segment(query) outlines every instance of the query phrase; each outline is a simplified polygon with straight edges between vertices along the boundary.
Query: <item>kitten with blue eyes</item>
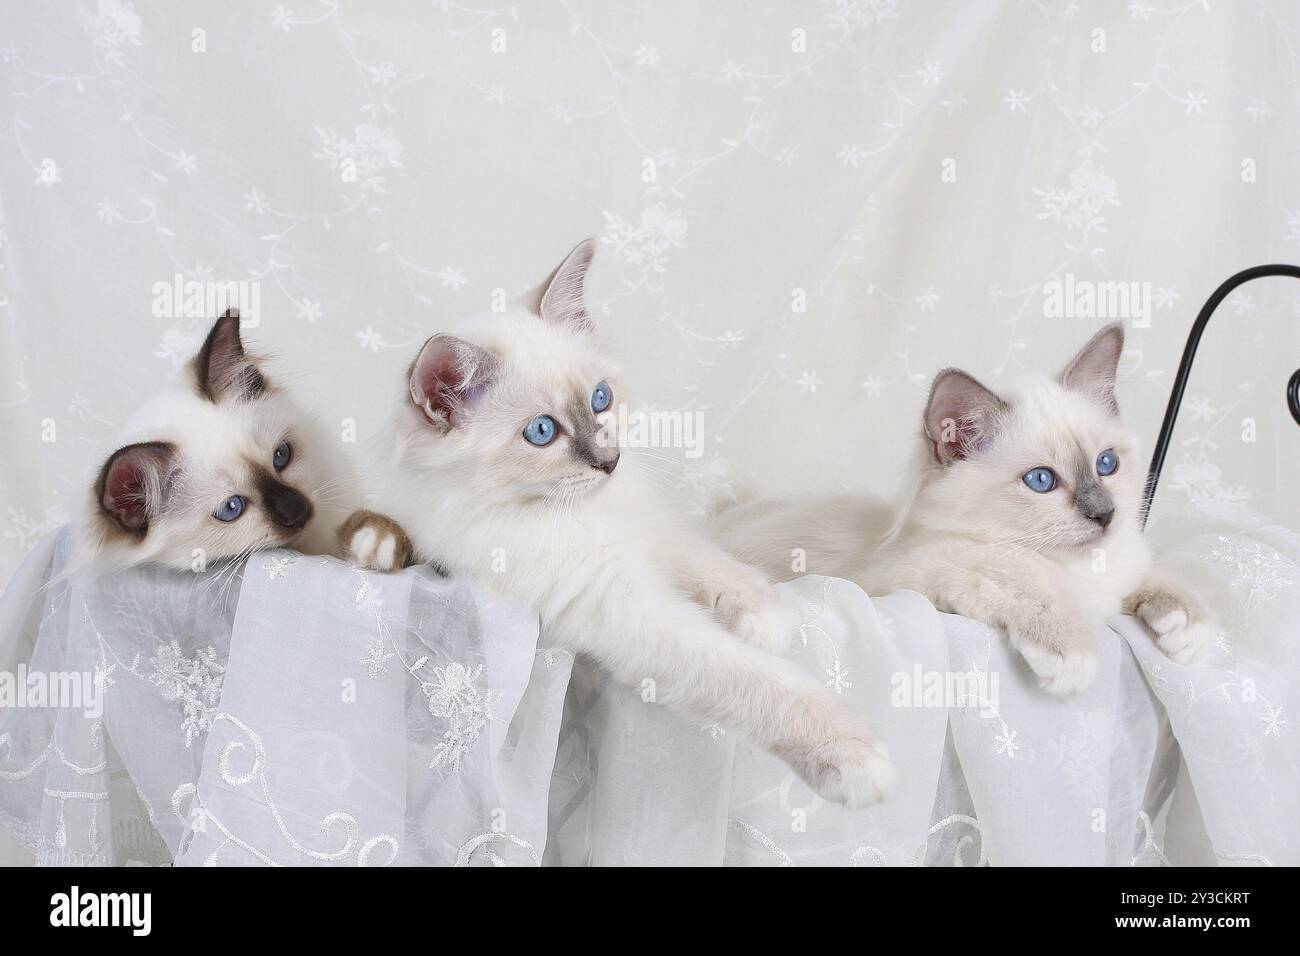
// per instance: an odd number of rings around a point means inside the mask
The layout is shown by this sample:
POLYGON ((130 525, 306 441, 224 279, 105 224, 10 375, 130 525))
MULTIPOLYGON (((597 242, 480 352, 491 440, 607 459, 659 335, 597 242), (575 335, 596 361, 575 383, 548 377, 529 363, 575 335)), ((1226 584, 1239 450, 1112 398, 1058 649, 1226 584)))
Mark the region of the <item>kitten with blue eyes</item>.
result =
MULTIPOLYGON (((343 504, 355 498, 348 465, 333 443, 283 389, 271 382, 258 359, 244 349, 238 312, 232 309, 218 319, 179 383, 153 397, 127 422, 116 449, 99 469, 82 521, 80 563, 94 562, 105 567, 125 567, 144 563, 201 571, 209 563, 267 548, 290 547, 312 554, 339 554, 336 531, 352 509, 343 504)), ((361 516, 353 524, 375 526, 382 518, 361 516)))
POLYGON ((1159 647, 1176 663, 1193 661, 1213 636, 1213 624, 1196 597, 1155 570, 1140 524, 1145 477, 1136 436, 1120 420, 1114 382, 1124 343, 1121 324, 1101 329, 1057 378, 1040 377, 1001 397, 961 370, 945 369, 934 379, 925 413, 923 451, 911 497, 898 512, 873 499, 848 497, 800 502, 765 501, 733 508, 715 518, 713 530, 731 553, 781 578, 791 578, 791 551, 806 551, 806 572, 848 578, 875 596, 906 588, 925 594, 937 607, 1002 627, 1047 690, 1064 695, 1084 688, 1094 676, 1096 639, 1106 617, 1124 610, 1134 614, 1152 630, 1159 647))
POLYGON ((598 338, 583 301, 584 280, 595 249, 590 239, 578 246, 540 288, 502 313, 480 316, 460 334, 436 334, 426 342, 408 371, 393 428, 387 475, 379 499, 410 536, 416 559, 474 577, 503 600, 532 609, 540 618, 544 640, 587 656, 621 683, 680 713, 733 728, 783 759, 821 796, 857 807, 881 799, 891 784, 892 770, 882 745, 857 712, 817 680, 772 653, 787 643, 794 629, 764 575, 730 557, 679 519, 638 469, 636 456, 622 454, 615 431, 622 376, 598 338))

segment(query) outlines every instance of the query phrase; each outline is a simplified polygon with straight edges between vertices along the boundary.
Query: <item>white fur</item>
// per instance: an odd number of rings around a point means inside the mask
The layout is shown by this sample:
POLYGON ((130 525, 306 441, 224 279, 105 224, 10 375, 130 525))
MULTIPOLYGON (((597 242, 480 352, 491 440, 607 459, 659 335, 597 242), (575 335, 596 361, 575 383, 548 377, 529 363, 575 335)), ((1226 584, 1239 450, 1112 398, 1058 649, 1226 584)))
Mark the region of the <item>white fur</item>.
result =
POLYGON ((626 452, 612 476, 577 457, 571 438, 598 382, 609 381, 616 402, 596 420, 602 426, 614 419, 622 385, 618 367, 601 347, 569 289, 539 301, 567 303, 557 316, 540 317, 522 303, 504 314, 479 317, 463 337, 491 354, 495 379, 454 411, 454 426, 404 399, 394 421, 382 507, 404 527, 419 558, 477 578, 503 599, 537 611, 548 639, 593 658, 618 681, 653 701, 697 718, 729 725, 783 758, 824 797, 857 807, 883 798, 893 774, 881 744, 856 712, 801 670, 765 651, 781 648, 791 629, 767 580, 679 522, 636 468, 636 456, 626 452), (521 438, 525 424, 542 412, 554 416, 564 431, 550 447, 536 448, 521 438))
POLYGON ((1195 597, 1155 573, 1139 521, 1146 466, 1135 436, 1114 413, 1104 391, 1041 377, 1023 382, 978 448, 961 461, 941 462, 928 435, 917 464, 917 478, 907 501, 896 511, 868 497, 756 503, 725 511, 713 521, 713 531, 729 551, 783 581, 804 572, 845 577, 875 595, 907 588, 924 594, 941 610, 962 614, 1006 629, 1010 639, 1049 691, 1065 694, 1087 687, 1095 670, 1095 643, 1107 617, 1126 609, 1138 615, 1155 633, 1159 647, 1178 663, 1194 660, 1213 630, 1195 597), (1068 482, 1078 462, 1088 466, 1107 448, 1114 449, 1121 463, 1114 475, 1099 479, 1115 504, 1115 517, 1104 531, 1072 505, 1068 488, 1037 494, 1020 479, 1032 467, 1051 466, 1068 482))
POLYGON ((209 564, 264 548, 292 547, 310 554, 336 554, 334 531, 357 496, 349 464, 324 431, 281 387, 272 387, 254 399, 226 396, 216 403, 195 391, 188 368, 177 382, 152 397, 131 418, 118 437, 114 449, 140 442, 167 442, 178 448, 166 496, 152 496, 148 532, 141 538, 118 534, 102 511, 95 493, 87 494, 86 509, 80 519, 80 565, 93 561, 109 568, 148 563, 199 571, 209 564), (278 478, 307 497, 313 504, 313 518, 298 532, 278 526, 263 513, 253 486, 251 462, 270 468, 276 445, 288 438, 293 448, 292 460, 278 478), (218 521, 213 514, 228 497, 238 494, 246 495, 251 503, 242 516, 233 522, 218 521))

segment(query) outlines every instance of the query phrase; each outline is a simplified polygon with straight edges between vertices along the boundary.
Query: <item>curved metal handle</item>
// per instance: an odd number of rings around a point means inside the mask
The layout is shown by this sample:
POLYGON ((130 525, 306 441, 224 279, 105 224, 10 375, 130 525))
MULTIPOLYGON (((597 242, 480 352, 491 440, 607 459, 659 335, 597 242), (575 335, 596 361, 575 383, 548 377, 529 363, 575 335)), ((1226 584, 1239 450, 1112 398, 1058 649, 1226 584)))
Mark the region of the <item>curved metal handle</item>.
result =
MULTIPOLYGON (((1145 527, 1193 362, 1201 336, 1211 316, 1224 299, 1240 285, 1257 278, 1272 276, 1287 276, 1300 279, 1300 266, 1285 264, 1256 266, 1239 272, 1222 283, 1205 303, 1197 317, 1188 336, 1149 469, 1143 503, 1142 523, 1145 527)), ((1300 368, 1290 378, 1287 388, 1287 404, 1293 418, 1300 424, 1300 368)))

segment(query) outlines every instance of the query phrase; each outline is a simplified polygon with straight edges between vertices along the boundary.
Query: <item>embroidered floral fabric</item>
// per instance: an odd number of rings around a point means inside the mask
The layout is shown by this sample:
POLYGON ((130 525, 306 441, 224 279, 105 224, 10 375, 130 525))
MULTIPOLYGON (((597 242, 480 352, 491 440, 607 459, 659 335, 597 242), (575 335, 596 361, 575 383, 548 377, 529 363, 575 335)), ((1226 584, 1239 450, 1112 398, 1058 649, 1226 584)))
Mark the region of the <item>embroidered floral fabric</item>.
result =
POLYGON ((415 568, 392 577, 360 572, 332 560, 275 551, 202 575, 140 571, 103 578, 62 577, 62 538, 41 544, 0 601, 0 648, 5 667, 87 672, 103 693, 102 717, 74 709, 15 707, 0 714, 0 823, 42 863, 103 864, 728 864, 733 865, 1300 864, 1300 755, 1292 719, 1300 704, 1300 649, 1292 626, 1300 593, 1300 536, 1242 511, 1202 508, 1173 515, 1151 529, 1172 567, 1223 610, 1222 632, 1208 660, 1189 667, 1170 663, 1130 617, 1099 634, 1101 657, 1096 684, 1071 701, 1046 696, 998 633, 905 592, 871 600, 849 582, 811 576, 778 588, 801 622, 793 658, 861 708, 886 738, 899 770, 899 790, 885 806, 852 813, 819 800, 780 762, 721 728, 678 718, 629 690, 609 686, 588 664, 537 646, 536 622, 488 600, 477 588, 415 568))
POLYGON ((201 574, 144 570, 99 577, 79 573, 63 579, 64 535, 39 548, 10 586, 0 611, 9 652, 33 673, 90 673, 102 699, 102 716, 82 707, 15 707, 0 715, 0 822, 44 864, 462 864, 484 860, 536 863, 545 845, 547 791, 571 659, 561 651, 536 652, 536 620, 488 602, 476 588, 417 568, 396 577, 361 572, 334 560, 275 551, 201 574))
MULTIPOLYGON (((1300 4, 1130 0, 1120 3, 855 0, 716 0, 358 3, 276 0, 254 5, 116 0, 0 3, 0 449, 0 587, 39 539, 77 513, 92 475, 126 419, 162 379, 180 376, 217 315, 203 294, 220 283, 250 283, 249 342, 282 362, 270 379, 300 385, 323 422, 354 422, 360 444, 385 420, 405 369, 426 337, 536 284, 582 236, 600 238, 587 305, 627 369, 631 408, 703 416, 698 445, 651 450, 673 494, 706 502, 732 489, 895 491, 935 371, 958 363, 996 390, 1024 372, 1057 368, 1108 318, 1128 322, 1120 406, 1145 440, 1155 437, 1187 332, 1202 301, 1232 272, 1258 262, 1295 262, 1300 254, 1300 4), (1106 303, 1108 291, 1133 293, 1128 308, 1106 303)), ((1300 351, 1295 280, 1272 278, 1241 287, 1210 325, 1185 401, 1156 508, 1197 499, 1241 502, 1299 528, 1295 432, 1281 395, 1300 351)))

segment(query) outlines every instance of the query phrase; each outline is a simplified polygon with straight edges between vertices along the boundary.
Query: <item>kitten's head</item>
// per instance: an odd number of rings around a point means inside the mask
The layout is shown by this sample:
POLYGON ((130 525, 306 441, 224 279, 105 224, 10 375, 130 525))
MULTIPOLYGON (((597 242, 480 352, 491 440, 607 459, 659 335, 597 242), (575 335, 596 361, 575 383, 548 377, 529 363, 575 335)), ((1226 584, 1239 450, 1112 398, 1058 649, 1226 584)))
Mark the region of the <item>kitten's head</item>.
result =
POLYGON ((933 456, 924 494, 926 505, 940 507, 948 520, 985 539, 1016 543, 1039 551, 1093 547, 1118 528, 1138 520, 1145 478, 1135 436, 1121 421, 1115 396, 1116 370, 1123 348, 1123 326, 1115 323, 1097 332, 1057 378, 1029 381, 1013 395, 999 396, 959 369, 947 369, 935 377, 925 415, 925 431, 933 456))
POLYGON ((217 321, 189 368, 190 388, 155 398, 142 412, 144 421, 137 428, 148 437, 115 450, 104 463, 92 488, 87 540, 92 556, 120 566, 149 562, 184 568, 260 549, 289 545, 298 538, 315 513, 309 490, 317 487, 311 459, 295 442, 294 425, 301 417, 286 395, 271 385, 241 342, 238 311, 230 310, 217 321))
POLYGON ((612 429, 618 392, 618 369, 601 348, 584 305, 584 283, 596 243, 588 239, 577 246, 543 284, 504 314, 481 318, 466 337, 437 333, 424 344, 408 374, 411 447, 427 466, 472 491, 477 500, 493 503, 566 502, 595 491, 611 480, 621 456, 612 429))

